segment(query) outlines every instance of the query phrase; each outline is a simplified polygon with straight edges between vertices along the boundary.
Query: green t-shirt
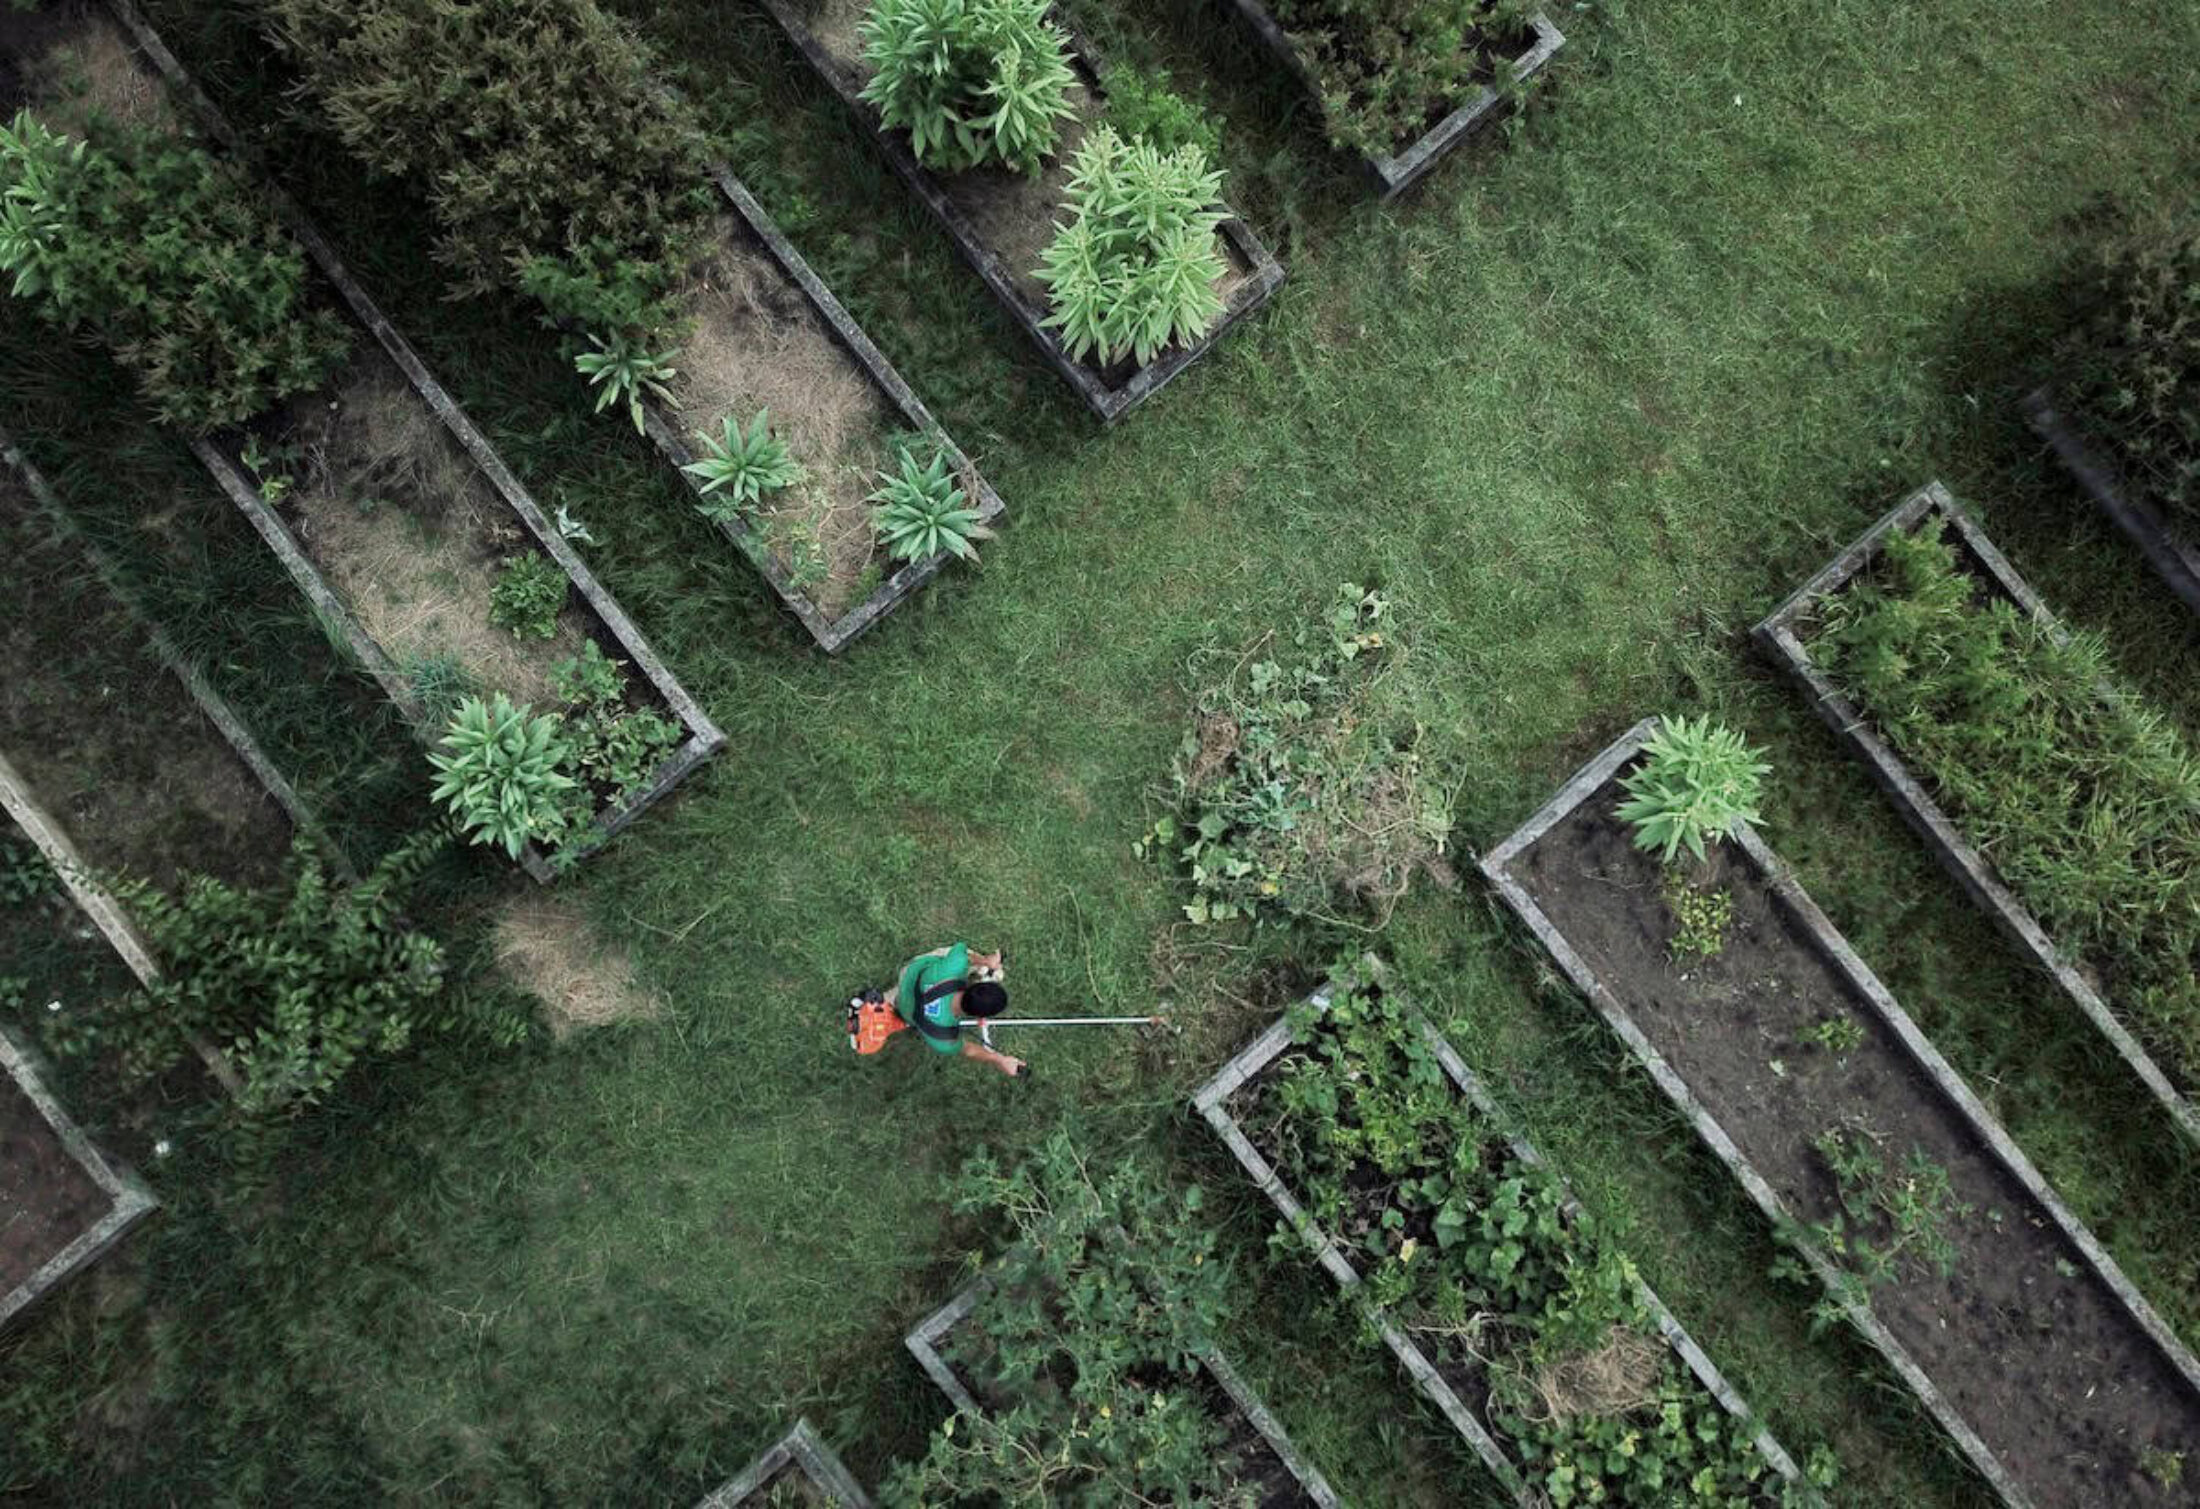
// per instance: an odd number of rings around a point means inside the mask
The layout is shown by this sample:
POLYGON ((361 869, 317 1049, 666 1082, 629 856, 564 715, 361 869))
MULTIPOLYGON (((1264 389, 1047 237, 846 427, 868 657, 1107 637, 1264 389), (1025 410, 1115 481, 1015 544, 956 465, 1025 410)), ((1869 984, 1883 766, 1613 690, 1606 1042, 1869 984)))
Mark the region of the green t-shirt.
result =
MULTIPOLYGON (((916 1028, 916 1002, 926 989, 946 981, 965 982, 969 972, 969 951, 966 943, 958 942, 944 955, 925 955, 912 960, 903 970, 896 992, 896 1007, 902 1018, 916 1028)), ((922 1007, 925 1020, 936 1026, 952 1029, 958 1020, 953 1004, 954 997, 948 994, 922 1007)), ((947 1055, 961 1052, 960 1035, 935 1037, 920 1031, 920 1035, 933 1050, 947 1055)))

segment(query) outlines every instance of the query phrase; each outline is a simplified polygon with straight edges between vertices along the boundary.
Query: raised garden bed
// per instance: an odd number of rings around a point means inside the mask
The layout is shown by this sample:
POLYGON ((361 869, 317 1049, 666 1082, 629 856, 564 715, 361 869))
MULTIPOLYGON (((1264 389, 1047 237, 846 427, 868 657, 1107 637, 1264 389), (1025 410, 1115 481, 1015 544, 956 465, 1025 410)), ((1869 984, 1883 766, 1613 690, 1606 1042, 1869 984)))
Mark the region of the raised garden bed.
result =
POLYGON ((1541 811, 1482 860, 1482 871, 1825 1285, 1826 1303, 1868 1337, 2004 1501, 2013 1505, 2166 1505, 2190 1500, 2146 1470, 2173 1457, 2200 1461, 2200 1366, 1749 826, 1711 851, 1709 880, 1729 891, 1733 918, 1723 952, 1703 962, 1672 963, 1658 865, 1615 814, 1620 785, 1656 724, 1645 719, 1574 776, 1541 811), (1819 1143, 1834 1128, 1857 1128, 1910 1166, 1941 1170, 1952 1202, 1947 1267, 1906 1259, 1890 1281, 1868 1286, 1812 1226, 1838 1214, 1842 1191, 1819 1143), (1852 1024, 1839 1051, 1806 1038, 1836 1019, 1852 1024))
POLYGON ((1829 603, 1873 568, 1890 533, 1913 532, 1937 522, 1957 548, 1959 563, 1978 582, 1981 595, 2006 599, 2060 641, 2067 638, 2048 608, 1941 484, 1934 483, 1903 500, 1754 629, 1759 642, 1803 687, 1835 735, 1865 762, 1873 777, 1946 868, 2003 931, 2035 961, 2100 1032, 2189 1139, 2200 1142, 2200 1110, 2189 1097, 2190 1087, 2154 1056, 2112 1006, 2105 973, 2057 944, 1984 853, 1966 838, 1956 819, 1880 733, 1867 713, 1848 697, 1812 654, 1808 641, 1829 603))
MULTIPOLYGON (((1246 1464, 1237 1481, 1257 1485, 1260 1509, 1338 1509, 1340 1501, 1318 1470, 1303 1459, 1281 1426, 1221 1351, 1210 1349, 1200 1354, 1208 1408, 1225 1423, 1225 1453, 1246 1464)), ((974 1387, 963 1379, 947 1356, 955 1329, 986 1298, 994 1283, 989 1275, 974 1281, 907 1335, 904 1342, 923 1370, 962 1413, 982 1415, 987 1405, 1003 1408, 1009 1402, 991 1397, 982 1382, 974 1387)))
MULTIPOLYGON (((1366 170, 1379 186, 1381 199, 1388 202, 1425 177, 1443 157, 1477 131, 1502 116, 1510 100, 1493 82, 1449 111, 1438 111, 1429 127, 1417 137, 1396 144, 1391 152, 1360 157, 1366 170)), ((1323 92, 1315 69, 1263 0, 1230 0, 1231 5, 1278 63, 1292 73, 1318 102, 1323 92)), ((1508 48, 1491 49, 1493 68, 1509 68, 1515 81, 1522 84, 1541 71, 1564 44, 1565 38, 1541 11, 1527 17, 1527 34, 1508 48)))
POLYGON ((2160 512, 2081 436, 2078 425, 2059 409, 2053 389, 2043 387, 2027 396, 2020 405, 2027 424, 2049 445, 2085 491, 2118 528, 2138 546, 2156 572, 2188 607, 2200 614, 2200 545, 2175 535, 2160 512))
POLYGON ((131 1173, 108 1162, 54 1100, 22 1045, 5 1027, 0 1027, 0 1327, 4 1327, 72 1276, 84 1270, 157 1207, 157 1201, 131 1173))
POLYGON ((40 609, 0 621, 0 655, 12 669, 0 688, 0 803, 53 866, 76 902, 141 982, 158 972, 151 953, 106 883, 129 876, 172 890, 188 871, 211 874, 236 884, 264 883, 277 875, 295 832, 314 830, 312 816, 233 710, 137 609, 108 560, 76 532, 48 485, 4 431, 0 431, 0 539, 16 579, 40 609))
POLYGON ((819 1509, 869 1509, 872 1503, 807 1419, 800 1419, 785 1435, 737 1477, 698 1503, 695 1509, 791 1509, 795 1506, 815 1506, 819 1509))
MULTIPOLYGON (((732 213, 721 218, 711 248, 676 295, 677 308, 694 322, 671 387, 682 404, 676 413, 653 401, 644 408, 648 433, 672 464, 683 467, 697 459, 688 439, 697 432, 716 437, 726 417, 744 425, 763 408, 807 473, 805 481, 772 496, 756 518, 721 518, 717 525, 757 567, 822 648, 835 653, 936 575, 947 557, 893 564, 874 541, 868 495, 897 460, 896 431, 910 437, 924 461, 935 446, 945 452, 981 522, 990 526, 1004 511, 1001 499, 730 170, 719 163, 712 176, 732 213)), ((682 474, 699 499, 704 483, 682 474)))
MULTIPOLYGON (((591 643, 622 667, 619 712, 668 718, 679 739, 642 779, 621 789, 590 783, 593 822, 556 855, 566 864, 600 847, 725 742, 723 735, 666 669, 644 638, 287 195, 267 186, 267 200, 326 280, 316 297, 343 316, 353 335, 350 356, 329 383, 235 430, 192 441, 194 451, 427 743, 443 731, 423 689, 432 681, 542 704, 554 669, 591 643), (522 640, 489 622, 490 594, 507 562, 525 556, 548 557, 569 586, 551 638, 522 640)), ((191 81, 129 0, 110 0, 106 12, 79 0, 37 16, 42 52, 12 56, 14 77, 35 97, 39 81, 71 72, 90 78, 95 103, 180 132, 179 114, 237 161, 250 161, 241 140, 191 81), (147 93, 165 98, 148 112, 139 102, 147 93)), ((519 863, 540 882, 559 873, 548 855, 530 844, 519 863)))
MULTIPOLYGON (((1224 1140, 1246 1172, 1345 1292, 1353 1296, 1421 1393, 1434 1404, 1518 1503, 1528 1507, 1543 1504, 1542 1489, 1498 1438, 1505 1433, 1495 1420, 1488 1363, 1469 1349, 1433 1343, 1428 1350, 1369 1294, 1363 1249, 1322 1228, 1276 1167, 1277 1149, 1268 1133, 1250 1119, 1276 1081, 1275 1070, 1306 1050, 1295 1043, 1292 1022, 1283 1017, 1244 1048, 1194 1095, 1194 1106, 1224 1140)), ((1796 1464, 1770 1432, 1755 1422, 1749 1408, 1652 1289, 1637 1278, 1634 1297, 1670 1351, 1731 1418, 1799 1502, 1815 1502, 1815 1494, 1801 1485, 1796 1464)), ((1538 1151, 1513 1130, 1472 1071, 1416 1007, 1404 1006, 1411 1028, 1443 1070, 1454 1092, 1473 1107, 1479 1121, 1490 1129, 1491 1143, 1526 1165, 1545 1167, 1538 1151)), ((1326 1015, 1338 986, 1316 992, 1309 1005, 1326 1015)), ((1564 1197, 1568 1221, 1579 1220, 1579 1209, 1569 1191, 1564 1197)))
POLYGON ((942 177, 917 162, 902 131, 884 129, 877 109, 860 97, 871 73, 857 36, 869 0, 763 0, 798 48, 864 124, 899 176, 937 217, 965 258, 1060 374, 1105 423, 1119 419, 1206 353, 1232 326, 1269 300, 1285 278, 1283 268, 1250 228, 1233 215, 1219 229, 1228 269, 1221 288, 1224 310, 1199 340, 1171 345, 1142 367, 1127 359, 1109 366, 1072 358, 1055 330, 1042 326, 1050 307, 1046 291, 1033 275, 1061 217, 1070 160, 1084 131, 1104 118, 1105 91, 1101 66, 1090 45, 1071 31, 1071 53, 1078 80, 1069 93, 1077 115, 1064 122, 1059 148, 1036 179, 993 166, 942 177))

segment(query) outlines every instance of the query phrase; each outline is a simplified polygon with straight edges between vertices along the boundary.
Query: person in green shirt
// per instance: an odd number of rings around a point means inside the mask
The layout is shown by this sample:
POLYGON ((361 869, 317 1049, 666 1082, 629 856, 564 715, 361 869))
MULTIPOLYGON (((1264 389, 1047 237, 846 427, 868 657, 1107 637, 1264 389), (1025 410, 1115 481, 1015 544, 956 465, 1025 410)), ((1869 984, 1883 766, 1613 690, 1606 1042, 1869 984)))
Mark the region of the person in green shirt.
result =
POLYGON ((1024 1071, 1023 1061, 986 1047, 976 1032, 962 1031, 957 1022, 995 1017, 1007 1009, 1002 952, 973 954, 966 943, 959 942, 913 958, 901 971, 894 994, 895 1009, 935 1052, 978 1060, 1014 1078, 1024 1071))

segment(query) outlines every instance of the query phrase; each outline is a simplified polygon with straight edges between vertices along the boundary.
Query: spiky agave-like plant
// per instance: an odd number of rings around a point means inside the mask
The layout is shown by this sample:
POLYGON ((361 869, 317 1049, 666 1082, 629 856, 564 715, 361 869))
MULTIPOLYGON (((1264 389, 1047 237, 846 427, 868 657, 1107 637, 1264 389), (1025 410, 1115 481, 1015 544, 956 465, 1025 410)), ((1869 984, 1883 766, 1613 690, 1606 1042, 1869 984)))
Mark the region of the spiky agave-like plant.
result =
POLYGON ((790 456, 785 442, 770 432, 769 409, 758 410, 745 431, 734 415, 724 417, 720 439, 697 435, 705 452, 701 460, 685 464, 683 471, 702 480, 700 493, 711 501, 698 503, 699 510, 714 520, 743 515, 756 506, 765 495, 803 480, 803 470, 790 456))
POLYGON ((944 553, 975 562, 979 558, 973 542, 992 538, 993 532, 980 521, 979 511, 968 506, 966 492, 956 483, 944 448, 936 449, 930 462, 921 466, 907 449, 901 452, 899 473, 880 473, 881 488, 872 493, 874 531, 893 559, 919 562, 944 553))
POLYGON ((570 824, 567 794, 577 783, 561 771, 570 754, 561 719, 551 714, 535 715, 500 691, 492 704, 469 696, 453 716, 441 742, 441 752, 429 754, 430 765, 442 776, 430 795, 452 811, 472 843, 502 845, 515 860, 529 840, 555 840, 570 824))

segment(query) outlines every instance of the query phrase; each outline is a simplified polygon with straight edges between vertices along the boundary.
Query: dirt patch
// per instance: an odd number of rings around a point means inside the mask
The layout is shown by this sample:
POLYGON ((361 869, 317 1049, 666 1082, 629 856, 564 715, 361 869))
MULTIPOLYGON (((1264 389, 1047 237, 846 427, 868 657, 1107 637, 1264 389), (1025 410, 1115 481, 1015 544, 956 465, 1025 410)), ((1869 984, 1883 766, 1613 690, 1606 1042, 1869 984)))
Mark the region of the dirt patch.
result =
POLYGON ((506 974, 539 997, 554 1035, 562 1038, 576 1031, 626 1020, 651 1020, 663 1015, 664 1002, 640 983, 624 950, 606 946, 582 909, 573 901, 537 895, 525 897, 502 910, 494 932, 497 961, 506 974))
POLYGON ((68 1152, 57 1133, 12 1075, 0 1073, 0 1295, 14 1290, 98 1222, 112 1207, 107 1195, 68 1152))
POLYGON ((170 98, 165 84, 118 23, 105 13, 71 5, 61 9, 65 32, 27 70, 52 124, 80 135, 97 116, 171 136, 187 135, 185 122, 170 98))
POLYGON ((1668 920, 1655 861, 1635 848, 1612 812, 1620 797, 1615 778, 1536 842, 1512 871, 1792 1213, 1813 1222, 1834 1214, 1837 1192, 1813 1141, 1830 1127, 1865 1127, 1905 1159, 1913 1149, 1948 1171, 1955 1202, 1973 1211, 1946 1226, 1957 1256, 1949 1275, 1917 1262, 1871 1293, 1872 1309, 2036 1503, 2149 1505, 2185 1501, 2143 1474, 2140 1453, 2153 1448, 2200 1460, 2200 1402, 2022 1186, 1989 1154, 1956 1108, 1924 1074, 1742 855, 1730 847, 1715 852, 1712 882, 1731 891, 1734 915, 1727 946, 1718 957, 1677 969, 1667 958, 1668 920), (1864 1029, 1864 1043, 1841 1056, 1803 1045, 1803 1032, 1838 1014, 1864 1029))
POLYGON ((87 865, 106 873, 132 875, 172 888, 187 869, 248 885, 273 879, 291 839, 289 818, 168 668, 148 649, 148 627, 100 583, 92 563, 74 541, 61 536, 15 470, 0 467, 0 556, 7 560, 16 606, 0 616, 0 746, 47 812, 67 831, 87 865))
MULTIPOLYGON (((1062 120, 1057 147, 1034 178, 995 166, 938 176, 936 180, 986 249, 998 260, 1023 302, 1042 317, 1052 311, 1047 292, 1034 274, 1062 219, 1072 160, 1086 133, 1106 119, 1105 95, 1091 69, 1073 49, 1072 61, 1078 77, 1066 94, 1073 113, 1062 120)), ((873 73, 863 58, 859 29, 870 0, 825 0, 803 21, 845 75, 855 80, 859 89, 873 73)), ((1225 273, 1216 290, 1225 304, 1252 273, 1226 239, 1217 237, 1224 255, 1225 273)), ((1127 361, 1107 370, 1112 381, 1124 379, 1137 368, 1127 361)))
POLYGON ((898 415, 867 371, 848 353, 806 294, 749 231, 729 216, 720 220, 714 253, 697 267, 677 297, 693 327, 677 361, 678 375, 670 385, 681 406, 674 418, 681 431, 717 439, 728 415, 744 426, 763 408, 805 474, 804 481, 769 497, 756 522, 767 547, 827 617, 846 611, 877 555, 868 500, 880 473, 896 465, 895 431, 898 415))
POLYGON ((446 656, 454 658, 485 691, 505 691, 517 701, 548 705, 550 667, 576 654, 587 635, 587 615, 578 595, 569 592, 554 640, 520 639, 489 621, 492 593, 504 561, 539 547, 461 447, 386 356, 363 340, 333 390, 292 401, 279 434, 262 440, 260 475, 291 479, 281 505, 301 543, 368 634, 402 667, 446 656))

